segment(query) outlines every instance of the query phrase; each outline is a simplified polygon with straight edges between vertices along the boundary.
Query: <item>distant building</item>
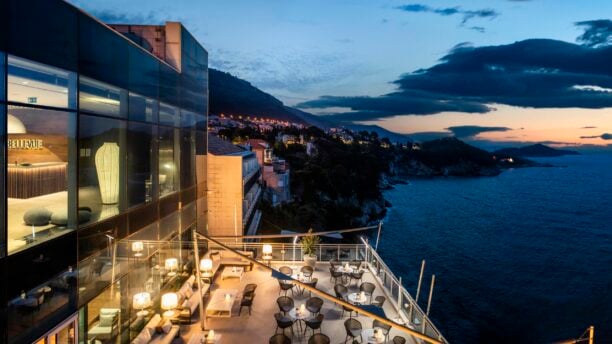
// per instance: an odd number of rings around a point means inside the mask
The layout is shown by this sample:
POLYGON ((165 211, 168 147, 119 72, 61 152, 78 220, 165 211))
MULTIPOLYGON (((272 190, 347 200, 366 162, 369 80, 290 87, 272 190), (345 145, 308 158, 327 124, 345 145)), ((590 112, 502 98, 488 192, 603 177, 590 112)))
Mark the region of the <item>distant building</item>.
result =
POLYGON ((285 202, 289 202, 291 200, 290 185, 290 172, 289 165, 284 160, 273 157, 271 164, 265 164, 263 168, 263 177, 266 188, 266 198, 275 206, 285 202))
POLYGON ((256 153, 234 145, 215 136, 209 134, 208 149, 208 196, 209 226, 208 231, 211 236, 224 236, 241 235, 249 233, 255 233, 261 217, 260 211, 255 208, 262 194, 260 179, 261 170, 257 158, 256 153))

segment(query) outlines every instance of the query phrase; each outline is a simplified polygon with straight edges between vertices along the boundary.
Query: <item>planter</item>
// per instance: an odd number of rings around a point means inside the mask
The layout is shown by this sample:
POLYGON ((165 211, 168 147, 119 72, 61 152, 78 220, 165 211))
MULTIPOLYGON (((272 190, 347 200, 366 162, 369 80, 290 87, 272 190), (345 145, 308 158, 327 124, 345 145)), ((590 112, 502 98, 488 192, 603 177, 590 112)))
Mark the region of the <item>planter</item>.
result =
POLYGON ((317 257, 318 256, 310 254, 312 255, 304 255, 303 257, 304 263, 308 266, 313 267, 311 268, 315 269, 317 260, 317 257))

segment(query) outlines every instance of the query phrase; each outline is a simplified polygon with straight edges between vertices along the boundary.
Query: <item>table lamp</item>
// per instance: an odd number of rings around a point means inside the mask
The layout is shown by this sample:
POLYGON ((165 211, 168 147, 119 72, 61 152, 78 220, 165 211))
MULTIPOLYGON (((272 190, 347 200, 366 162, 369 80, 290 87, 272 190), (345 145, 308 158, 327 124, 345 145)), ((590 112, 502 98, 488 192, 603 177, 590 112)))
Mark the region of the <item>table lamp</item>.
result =
POLYGON ((135 252, 134 256, 138 257, 142 256, 142 252, 144 249, 144 245, 142 241, 135 241, 137 242, 132 242, 132 251, 135 252))
POLYGON ((264 257, 270 257, 273 251, 272 249, 272 245, 268 244, 264 244, 266 245, 263 245, 262 251, 264 255, 264 257))
POLYGON ((205 258, 200 261, 200 268, 201 272, 208 274, 209 273, 212 271, 213 263, 211 259, 205 258))
POLYGON ((168 318, 173 316, 174 314, 174 310, 178 305, 178 299, 177 294, 173 293, 167 293, 163 295, 162 294, 161 304, 161 308, 167 311, 163 313, 164 317, 168 318))
POLYGON ((148 313, 149 312, 143 309, 149 307, 151 300, 150 294, 147 292, 140 292, 142 293, 138 293, 133 296, 133 308, 136 309, 141 309, 139 310, 141 311, 137 312, 137 316, 145 317, 148 313))
POLYGON ((175 258, 169 258, 165 260, 165 268, 170 271, 169 272, 168 275, 171 276, 177 275, 175 274, 177 273, 173 270, 178 268, 178 260, 175 258))

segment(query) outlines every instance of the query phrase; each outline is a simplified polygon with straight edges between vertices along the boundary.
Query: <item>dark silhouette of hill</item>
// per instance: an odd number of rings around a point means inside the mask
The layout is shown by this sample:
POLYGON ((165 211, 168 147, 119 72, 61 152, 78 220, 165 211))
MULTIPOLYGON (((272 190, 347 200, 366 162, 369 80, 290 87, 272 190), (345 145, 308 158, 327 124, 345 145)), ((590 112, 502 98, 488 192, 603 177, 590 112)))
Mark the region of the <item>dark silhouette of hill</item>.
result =
POLYGON ((407 136, 389 131, 381 127, 373 125, 363 125, 345 122, 339 122, 332 119, 328 116, 319 116, 294 108, 284 105, 280 100, 269 94, 262 91, 247 81, 234 76, 229 73, 209 68, 209 102, 211 114, 242 115, 250 115, 311 125, 324 130, 329 128, 342 126, 355 131, 375 131, 381 137, 387 137, 393 142, 403 142, 411 141, 407 136))
POLYGON ((557 149, 541 144, 535 144, 527 146, 515 148, 506 148, 495 151, 494 154, 502 156, 521 157, 554 157, 568 155, 579 155, 580 153, 576 151, 570 150, 557 149))

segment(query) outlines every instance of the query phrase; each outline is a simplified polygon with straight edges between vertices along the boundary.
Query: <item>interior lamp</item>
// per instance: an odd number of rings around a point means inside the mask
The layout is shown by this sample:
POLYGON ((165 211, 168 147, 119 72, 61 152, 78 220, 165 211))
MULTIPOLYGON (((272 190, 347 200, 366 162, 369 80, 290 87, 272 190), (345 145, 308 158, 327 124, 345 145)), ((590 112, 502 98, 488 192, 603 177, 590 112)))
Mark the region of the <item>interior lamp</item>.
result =
POLYGON ((134 256, 138 257, 142 256, 142 252, 144 249, 144 245, 142 241, 134 241, 136 242, 132 242, 132 251, 135 252, 134 256))
POLYGON ((177 273, 173 271, 178 268, 178 260, 175 258, 169 258, 165 260, 165 269, 170 271, 169 272, 168 275, 171 276, 177 275, 175 274, 177 273))
POLYGON ((200 270, 203 272, 208 273, 212 270, 213 264, 212 260, 207 258, 200 260, 200 270))
POLYGON ((263 245, 262 251, 265 256, 269 256, 271 255, 273 250, 272 251, 272 246, 270 244, 267 244, 263 245))
POLYGON ((178 299, 177 294, 173 293, 167 293, 162 295, 161 302, 161 308, 167 311, 163 313, 164 317, 168 318, 173 316, 174 314, 174 310, 178 305, 178 299))
POLYGON ((97 151, 95 155, 95 163, 99 185, 102 202, 104 204, 114 204, 118 203, 119 193, 119 150, 119 146, 114 142, 104 142, 102 146, 97 151))
POLYGON ((146 308, 151 304, 151 298, 149 293, 145 292, 140 292, 142 293, 138 293, 133 296, 133 308, 136 309, 141 309, 139 310, 141 311, 137 312, 137 316, 145 317, 148 313, 149 312, 143 309, 146 308))

